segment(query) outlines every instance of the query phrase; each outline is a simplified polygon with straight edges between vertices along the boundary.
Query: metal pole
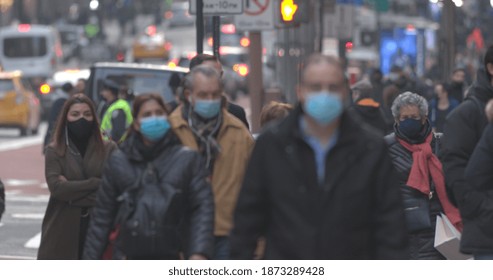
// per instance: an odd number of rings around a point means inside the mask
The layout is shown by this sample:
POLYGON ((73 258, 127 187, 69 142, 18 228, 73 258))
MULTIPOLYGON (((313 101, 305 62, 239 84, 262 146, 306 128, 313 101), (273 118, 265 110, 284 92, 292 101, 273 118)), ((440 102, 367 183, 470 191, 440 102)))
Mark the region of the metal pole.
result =
POLYGON ((220 56, 219 50, 220 44, 220 17, 218 16, 214 16, 212 17, 213 23, 213 53, 219 60, 220 56))
POLYGON ((201 54, 203 53, 203 49, 204 29, 203 6, 203 0, 197 0, 196 3, 196 44, 197 54, 201 54))
POLYGON ((250 72, 248 78, 249 93, 251 98, 251 125, 253 133, 257 133, 260 129, 260 114, 263 104, 263 86, 262 63, 262 48, 261 33, 258 31, 252 31, 249 36, 250 38, 249 54, 250 60, 250 72))
POLYGON ((324 30, 324 0, 320 0, 319 3, 319 33, 318 52, 322 52, 323 48, 324 30))

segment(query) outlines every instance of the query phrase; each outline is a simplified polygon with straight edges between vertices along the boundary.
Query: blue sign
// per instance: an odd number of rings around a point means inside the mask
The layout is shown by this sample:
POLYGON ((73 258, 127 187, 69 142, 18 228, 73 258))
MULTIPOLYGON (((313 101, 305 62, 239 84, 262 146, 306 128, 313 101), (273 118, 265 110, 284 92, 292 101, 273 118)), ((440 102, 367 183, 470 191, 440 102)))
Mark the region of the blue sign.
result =
POLYGON ((362 6, 364 1, 365 0, 337 0, 336 3, 337 4, 353 5, 362 6))

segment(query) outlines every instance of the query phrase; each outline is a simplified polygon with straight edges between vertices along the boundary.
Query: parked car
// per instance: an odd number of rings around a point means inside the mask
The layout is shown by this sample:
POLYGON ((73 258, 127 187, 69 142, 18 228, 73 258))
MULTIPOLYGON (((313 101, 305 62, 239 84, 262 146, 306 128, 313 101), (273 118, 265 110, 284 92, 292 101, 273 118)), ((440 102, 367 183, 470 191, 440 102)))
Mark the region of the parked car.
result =
POLYGON ((165 40, 165 35, 163 31, 158 30, 155 25, 151 25, 146 28, 145 32, 139 35, 134 41, 132 46, 132 50, 133 58, 135 62, 139 62, 144 59, 158 59, 166 62, 169 58, 169 53, 173 44, 165 40))
POLYGON ((175 92, 179 85, 181 80, 188 71, 188 69, 180 67, 172 67, 149 64, 123 63, 107 62, 102 62, 93 64, 90 70, 90 76, 86 88, 86 93, 98 106, 98 115, 101 116, 103 108, 104 101, 100 95, 100 92, 103 86, 103 81, 110 80, 114 82, 120 86, 120 92, 122 97, 126 97, 131 101, 133 97, 147 93, 159 93, 167 103, 175 101, 175 92))
POLYGON ((27 78, 31 86, 39 98, 41 94, 38 90, 42 84, 56 72, 59 68, 63 58, 63 54, 58 31, 51 26, 22 24, 15 26, 4 27, 0 29, 0 63, 4 71, 14 71, 18 70, 22 72, 22 77, 27 78))
POLYGON ((12 72, 0 72, 0 127, 17 128, 20 130, 20 135, 23 136, 30 134, 37 134, 41 118, 40 101, 33 92, 28 82, 23 77, 21 71, 14 71, 12 72))

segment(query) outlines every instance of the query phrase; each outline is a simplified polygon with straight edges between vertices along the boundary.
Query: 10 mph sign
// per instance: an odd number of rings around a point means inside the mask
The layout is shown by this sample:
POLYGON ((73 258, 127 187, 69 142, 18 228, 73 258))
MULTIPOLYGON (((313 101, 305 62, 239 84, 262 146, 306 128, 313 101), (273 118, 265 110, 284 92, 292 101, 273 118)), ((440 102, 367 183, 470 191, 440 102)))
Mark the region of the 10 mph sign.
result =
POLYGON ((244 0, 243 11, 245 12, 241 15, 235 15, 235 24, 237 29, 242 30, 267 30, 275 28, 274 19, 274 0, 244 0))
MULTIPOLYGON (((203 0, 203 13, 209 15, 219 15, 238 14, 242 14, 243 10, 242 1, 240 0, 203 0)), ((197 0, 190 0, 190 14, 196 14, 197 0)))

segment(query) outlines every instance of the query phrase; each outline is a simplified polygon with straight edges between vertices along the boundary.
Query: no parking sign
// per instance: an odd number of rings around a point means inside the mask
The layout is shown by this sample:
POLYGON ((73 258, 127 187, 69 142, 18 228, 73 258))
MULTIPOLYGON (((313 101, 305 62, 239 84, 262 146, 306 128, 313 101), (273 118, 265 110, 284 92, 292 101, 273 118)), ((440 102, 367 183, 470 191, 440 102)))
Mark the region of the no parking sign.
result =
POLYGON ((235 24, 237 29, 242 30, 267 30, 275 28, 274 17, 274 0, 244 0, 243 3, 244 4, 243 9, 244 13, 241 15, 235 15, 235 24))

